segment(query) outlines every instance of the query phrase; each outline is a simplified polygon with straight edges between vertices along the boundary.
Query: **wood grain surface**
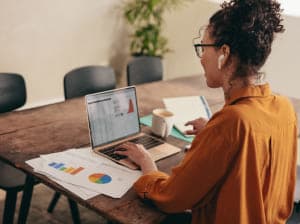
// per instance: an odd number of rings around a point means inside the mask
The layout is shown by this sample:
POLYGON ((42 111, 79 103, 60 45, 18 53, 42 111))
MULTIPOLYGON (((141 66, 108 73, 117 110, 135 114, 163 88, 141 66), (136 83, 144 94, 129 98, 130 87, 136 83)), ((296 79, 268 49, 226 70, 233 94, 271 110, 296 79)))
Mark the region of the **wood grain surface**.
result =
MULTIPOLYGON (((0 115, 0 159, 17 167, 34 176, 43 183, 58 191, 70 197, 79 203, 95 211, 108 219, 122 223, 136 223, 151 224, 158 223, 164 219, 167 215, 152 206, 145 203, 139 199, 131 188, 121 199, 113 199, 104 195, 100 195, 85 201, 60 186, 46 177, 33 172, 32 168, 25 164, 26 160, 31 159, 43 154, 62 151, 71 148, 77 148, 89 145, 89 141, 88 126, 86 114, 84 98, 82 98, 72 99, 64 102, 22 111, 17 111, 0 115)), ((156 82, 137 86, 137 90, 139 113, 141 116, 149 114, 155 108, 164 107, 162 98, 167 97, 199 95, 204 95, 206 98, 213 112, 219 110, 223 105, 223 95, 221 89, 210 89, 206 87, 205 78, 199 75, 166 81, 156 82)), ((184 151, 180 153, 158 162, 159 169, 169 173, 172 167, 178 163, 184 155, 184 151)), ((187 143, 170 136, 167 141, 182 148, 187 143)), ((299 117, 300 113, 300 99, 291 99, 299 117)), ((148 126, 143 128, 144 131, 150 133, 148 126)))

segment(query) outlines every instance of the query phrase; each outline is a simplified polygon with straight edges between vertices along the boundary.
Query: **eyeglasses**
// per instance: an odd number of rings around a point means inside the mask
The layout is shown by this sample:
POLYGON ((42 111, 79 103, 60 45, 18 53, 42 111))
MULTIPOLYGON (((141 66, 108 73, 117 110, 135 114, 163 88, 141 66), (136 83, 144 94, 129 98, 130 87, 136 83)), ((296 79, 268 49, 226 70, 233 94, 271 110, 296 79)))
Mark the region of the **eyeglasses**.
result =
POLYGON ((193 45, 197 56, 200 58, 202 57, 204 49, 203 47, 213 47, 211 46, 216 47, 220 45, 215 44, 203 44, 198 42, 202 42, 201 41, 200 37, 197 37, 193 39, 193 45))

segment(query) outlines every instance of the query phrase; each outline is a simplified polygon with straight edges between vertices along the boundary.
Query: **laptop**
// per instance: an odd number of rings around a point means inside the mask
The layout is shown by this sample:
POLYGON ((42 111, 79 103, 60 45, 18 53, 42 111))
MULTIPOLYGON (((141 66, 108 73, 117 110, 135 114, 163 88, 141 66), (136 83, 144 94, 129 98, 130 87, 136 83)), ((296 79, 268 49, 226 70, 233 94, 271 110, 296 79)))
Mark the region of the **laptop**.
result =
POLYGON ((124 165, 132 169, 138 169, 138 166, 125 156, 116 154, 114 152, 116 147, 125 142, 129 141, 143 145, 149 152, 153 160, 156 161, 165 158, 181 151, 181 149, 152 136, 142 132, 140 126, 136 93, 136 89, 133 85, 128 87, 122 88, 87 95, 86 94, 85 99, 87 111, 91 145, 94 152, 112 160, 117 163, 124 165))

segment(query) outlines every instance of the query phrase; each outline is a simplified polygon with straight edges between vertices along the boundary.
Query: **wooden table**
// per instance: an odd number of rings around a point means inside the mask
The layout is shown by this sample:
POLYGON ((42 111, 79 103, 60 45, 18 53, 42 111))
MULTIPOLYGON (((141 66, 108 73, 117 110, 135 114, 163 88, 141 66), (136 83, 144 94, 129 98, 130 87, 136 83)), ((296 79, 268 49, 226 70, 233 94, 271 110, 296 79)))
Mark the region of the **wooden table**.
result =
MULTIPOLYGON (((24 161, 37 157, 41 154, 45 154, 62 151, 71 148, 77 148, 89 145, 88 126, 86 116, 84 98, 78 98, 59 103, 32 109, 4 114, 0 116, 0 159, 25 171, 28 175, 24 196, 31 196, 33 181, 33 177, 38 179, 43 183, 60 192, 84 206, 88 207, 108 219, 124 223, 141 223, 145 224, 158 223, 164 219, 167 215, 148 204, 143 203, 131 188, 121 199, 113 199, 107 196, 100 195, 88 200, 83 200, 44 176, 34 173, 32 168, 25 163, 24 161)), ((223 95, 221 89, 210 89, 206 87, 204 76, 194 76, 165 81, 152 83, 137 86, 137 91, 139 110, 141 116, 149 114, 154 108, 163 107, 162 97, 169 97, 195 95, 204 95, 207 99, 213 112, 219 110, 223 105, 223 95)), ((159 169, 167 172, 183 158, 183 152, 158 162, 159 169)), ((29 204, 24 204, 22 199, 21 211, 19 219, 19 223, 26 223, 26 212, 29 207, 29 204)), ((182 148, 187 143, 169 136, 167 141, 182 148)), ((300 116, 300 100, 293 99, 293 103, 297 110, 298 116, 300 116)), ((144 131, 149 132, 148 127, 143 127, 144 131)))

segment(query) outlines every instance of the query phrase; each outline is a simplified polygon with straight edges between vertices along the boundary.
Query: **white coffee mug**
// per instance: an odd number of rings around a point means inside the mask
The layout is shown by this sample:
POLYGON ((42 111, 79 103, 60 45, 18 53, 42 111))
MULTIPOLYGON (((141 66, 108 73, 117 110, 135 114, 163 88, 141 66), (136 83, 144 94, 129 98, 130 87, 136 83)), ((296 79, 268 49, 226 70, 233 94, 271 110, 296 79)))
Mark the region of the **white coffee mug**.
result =
POLYGON ((152 112, 152 132, 156 135, 165 138, 171 133, 174 122, 174 114, 168 110, 159 108, 160 109, 154 109, 152 112))

